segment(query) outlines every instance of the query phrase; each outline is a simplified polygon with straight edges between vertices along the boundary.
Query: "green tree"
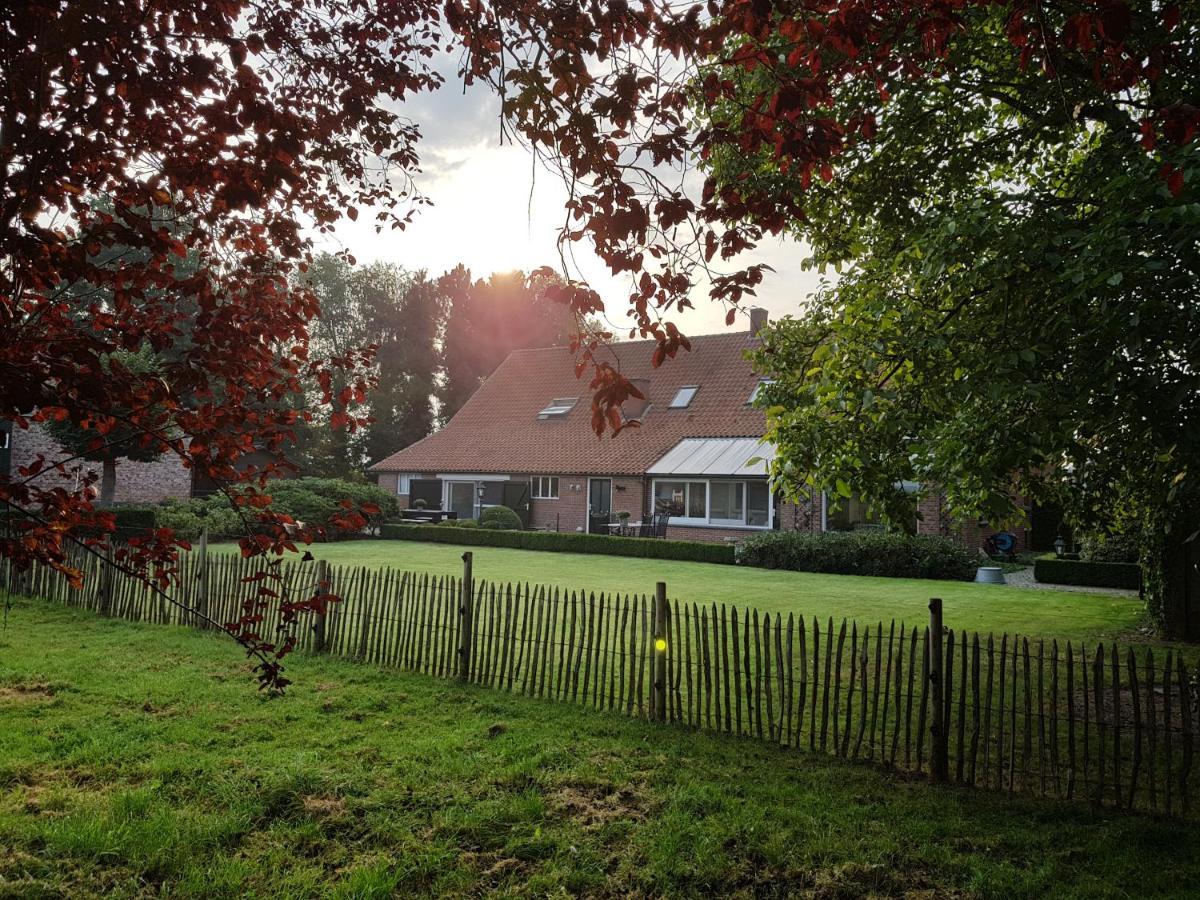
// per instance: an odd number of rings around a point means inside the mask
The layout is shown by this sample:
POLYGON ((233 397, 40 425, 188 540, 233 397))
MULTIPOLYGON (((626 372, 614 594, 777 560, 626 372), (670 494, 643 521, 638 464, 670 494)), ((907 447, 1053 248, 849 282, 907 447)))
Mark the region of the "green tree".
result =
MULTIPOLYGON (((921 78, 899 69, 884 82, 848 79, 833 85, 828 120, 861 123, 863 140, 849 141, 828 184, 776 164, 769 150, 746 154, 724 145, 710 156, 710 168, 724 188, 791 199, 790 231, 813 249, 807 265, 841 272, 819 290, 801 316, 775 324, 754 360, 774 382, 761 396, 778 451, 777 475, 792 490, 824 489, 844 497, 854 490, 894 521, 914 516, 916 497, 894 489, 903 480, 943 486, 953 513, 1011 522, 1018 513, 1013 496, 1057 495, 1078 522, 1105 529, 1134 518, 1142 533, 1152 607, 1180 635, 1181 542, 1200 526, 1200 310, 1200 158, 1179 134, 1167 167, 1144 152, 1156 133, 1142 124, 1148 112, 1200 94, 1200 65, 1174 67, 1151 87, 1114 92, 1072 53, 1056 52, 1052 77, 1013 52, 1004 5, 970 6, 934 73, 921 78)), ((772 89, 778 70, 713 65, 720 77, 734 79, 745 102, 772 89)), ((713 108, 706 127, 737 129, 742 120, 739 102, 713 108)), ((1157 32, 1157 12, 1146 6, 1129 26, 1129 42, 1157 32)), ((1195 21, 1180 36, 1179 52, 1198 57, 1195 21)))
MULTIPOLYGON (((354 432, 333 425, 333 418, 344 405, 337 396, 345 384, 334 379, 334 406, 299 426, 295 460, 305 474, 343 478, 361 477, 365 466, 427 435, 432 429, 440 359, 438 346, 446 301, 438 284, 429 280, 424 272, 410 272, 395 264, 380 262, 355 268, 343 257, 324 253, 315 258, 305 278, 320 301, 321 314, 313 324, 312 341, 321 353, 338 358, 370 346, 376 348, 371 370, 375 383, 368 394, 368 412, 374 420, 368 427, 354 432)), ((318 408, 316 402, 309 402, 310 411, 318 408)))
POLYGON ((424 271, 408 273, 390 264, 376 263, 358 272, 355 281, 361 283, 364 322, 370 339, 378 345, 376 357, 377 384, 369 396, 370 413, 374 420, 368 430, 365 446, 368 461, 375 462, 428 435, 434 428, 434 401, 439 363, 439 341, 445 309, 445 298, 436 282, 430 281, 424 271))
POLYGON ((443 380, 439 394, 441 419, 443 423, 451 418, 481 384, 513 350, 519 349, 566 345, 579 326, 569 309, 546 298, 543 293, 548 283, 540 274, 527 277, 523 272, 494 273, 486 280, 471 281, 471 272, 460 265, 439 280, 448 302, 442 357, 443 380))

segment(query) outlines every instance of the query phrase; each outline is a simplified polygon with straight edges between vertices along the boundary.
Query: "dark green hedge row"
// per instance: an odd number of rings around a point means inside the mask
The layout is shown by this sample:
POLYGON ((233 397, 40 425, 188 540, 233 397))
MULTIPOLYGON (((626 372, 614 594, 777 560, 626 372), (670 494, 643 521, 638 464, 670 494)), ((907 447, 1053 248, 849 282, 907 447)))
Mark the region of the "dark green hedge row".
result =
POLYGON ((734 564, 734 548, 729 544, 649 539, 612 537, 603 535, 530 531, 508 531, 466 528, 443 525, 436 526, 390 523, 381 527, 382 538, 475 546, 487 546, 534 550, 583 553, 730 564, 734 564))
POLYGON ((154 528, 156 524, 155 512, 153 508, 146 506, 134 506, 116 506, 111 509, 118 531, 144 531, 154 528))
POLYGON ((958 580, 972 580, 980 563, 979 556, 956 542, 941 536, 872 531, 812 533, 808 532, 774 531, 757 534, 747 539, 738 553, 738 564, 767 568, 835 574, 958 580))
POLYGON ((1034 575, 1037 582, 1079 586, 1139 589, 1141 585, 1141 572, 1138 564, 1062 559, 1049 555, 1036 558, 1034 562, 1034 575))

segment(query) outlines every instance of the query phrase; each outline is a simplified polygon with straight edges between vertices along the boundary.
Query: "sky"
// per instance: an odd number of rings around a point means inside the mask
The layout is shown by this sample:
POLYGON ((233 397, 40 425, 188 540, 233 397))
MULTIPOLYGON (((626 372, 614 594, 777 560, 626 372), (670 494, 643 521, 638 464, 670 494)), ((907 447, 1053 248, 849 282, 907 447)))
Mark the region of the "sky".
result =
MULTIPOLYGON (((464 90, 449 59, 438 66, 447 79, 440 91, 421 95, 404 105, 403 112, 421 125, 419 188, 434 204, 420 209, 408 230, 374 233, 373 216, 363 209, 355 223, 345 218, 332 235, 319 241, 318 250, 349 250, 359 262, 388 261, 412 270, 425 269, 434 277, 462 262, 479 278, 496 271, 531 270, 545 264, 560 268, 556 236, 563 219, 567 190, 557 175, 535 165, 528 149, 501 140, 498 99, 484 86, 464 90)), ((818 274, 800 269, 805 253, 803 246, 791 240, 769 240, 744 258, 745 262, 765 262, 777 271, 767 273, 756 299, 746 304, 766 307, 772 319, 798 312, 803 301, 818 285, 818 274)), ((619 337, 627 328, 628 275, 615 280, 584 241, 572 245, 572 264, 605 299, 608 323, 619 337)), ((698 290, 693 311, 671 317, 684 333, 696 335, 747 328, 745 315, 726 327, 724 309, 698 290)))

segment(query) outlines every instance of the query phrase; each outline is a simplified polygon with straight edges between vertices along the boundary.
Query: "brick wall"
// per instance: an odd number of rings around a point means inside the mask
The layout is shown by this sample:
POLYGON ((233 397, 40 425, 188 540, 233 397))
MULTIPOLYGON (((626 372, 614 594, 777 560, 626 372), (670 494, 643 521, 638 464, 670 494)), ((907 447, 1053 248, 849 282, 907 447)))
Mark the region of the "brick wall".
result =
MULTIPOLYGON (((191 496, 192 472, 184 467, 176 456, 167 454, 151 462, 118 460, 116 472, 115 501, 121 503, 139 502, 150 503, 170 498, 185 499, 191 496)), ((67 454, 39 425, 31 425, 27 431, 16 427, 12 436, 12 474, 16 473, 19 466, 29 465, 40 454, 50 461, 66 458, 67 454)), ((44 485, 61 486, 73 489, 76 483, 74 477, 66 481, 52 471, 39 477, 38 482, 44 485)), ((82 462, 83 469, 100 475, 100 465, 96 463, 82 462)))
POLYGON ((531 526, 539 529, 572 532, 580 528, 586 529, 587 519, 587 477, 580 475, 564 475, 559 477, 558 499, 531 499, 531 526))
POLYGON ((1027 551, 1030 545, 1029 509, 1022 497, 1017 500, 1026 511, 1025 523, 1005 530, 972 520, 954 520, 945 509, 944 493, 932 490, 919 504, 920 517, 917 528, 918 533, 943 535, 954 539, 969 549, 981 549, 987 539, 1003 530, 1013 534, 1017 540, 1016 551, 1027 551))

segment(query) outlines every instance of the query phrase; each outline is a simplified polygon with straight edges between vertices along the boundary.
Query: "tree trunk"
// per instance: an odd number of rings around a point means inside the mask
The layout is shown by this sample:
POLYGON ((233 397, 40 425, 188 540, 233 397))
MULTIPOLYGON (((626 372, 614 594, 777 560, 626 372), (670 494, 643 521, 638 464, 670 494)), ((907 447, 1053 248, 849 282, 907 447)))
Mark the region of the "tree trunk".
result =
POLYGON ((1170 529, 1162 538, 1158 590, 1164 636, 1171 640, 1200 641, 1200 535, 1198 517, 1189 511, 1176 517, 1170 529))
POLYGON ((98 507, 107 508, 112 506, 114 502, 116 482, 116 459, 108 455, 102 462, 102 475, 100 485, 100 494, 98 502, 98 507))
POLYGON ((1189 641, 1200 641, 1200 573, 1197 569, 1197 563, 1200 559, 1200 539, 1185 542, 1178 540, 1168 540, 1163 556, 1162 571, 1162 616, 1165 637, 1172 640, 1189 641))

